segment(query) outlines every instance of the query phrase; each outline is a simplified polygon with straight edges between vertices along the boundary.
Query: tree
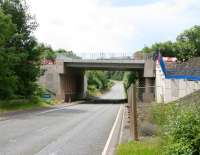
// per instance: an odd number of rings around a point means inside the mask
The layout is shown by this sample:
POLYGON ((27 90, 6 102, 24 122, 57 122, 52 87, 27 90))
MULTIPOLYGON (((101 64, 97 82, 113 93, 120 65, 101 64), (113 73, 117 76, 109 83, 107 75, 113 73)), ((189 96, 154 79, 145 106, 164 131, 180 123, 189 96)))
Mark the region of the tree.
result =
POLYGON ((177 46, 178 50, 177 55, 178 59, 182 61, 185 61, 193 57, 199 57, 200 55, 200 26, 195 26, 185 31, 179 35, 178 34, 177 41, 177 46))
POLYGON ((52 46, 48 46, 44 44, 38 44, 37 49, 41 54, 41 59, 45 60, 44 59, 55 61, 56 57, 56 52, 50 47, 52 46))
POLYGON ((123 80, 124 72, 125 71, 104 71, 104 73, 105 73, 107 78, 109 79, 121 81, 123 80))
POLYGON ((63 55, 64 57, 76 59, 80 59, 82 58, 78 56, 74 53, 72 52, 74 51, 67 51, 64 49, 60 49, 55 52, 59 55, 63 55))
POLYGON ((160 51, 163 56, 176 57, 181 61, 186 61, 191 58, 194 57, 199 57, 200 55, 200 26, 198 25, 196 25, 189 29, 184 31, 184 32, 177 36, 176 42, 167 41, 167 42, 160 43, 156 43, 154 44, 150 47, 146 47, 142 49, 142 52, 147 53, 160 51))
POLYGON ((176 43, 170 42, 172 41, 168 41, 166 42, 160 43, 156 43, 154 44, 150 47, 145 47, 141 50, 145 53, 148 53, 160 51, 160 52, 163 56, 174 57, 176 56, 177 52, 177 48, 176 43))
POLYGON ((8 98, 13 95, 16 88, 16 81, 17 77, 16 77, 14 72, 12 69, 12 64, 15 63, 15 59, 14 55, 9 51, 12 49, 6 49, 6 42, 8 42, 11 38, 12 36, 15 32, 15 26, 12 22, 10 17, 5 15, 1 9, 0 10, 0 27, 1 25, 0 32, 0 99, 4 99, 8 98))
POLYGON ((8 49, 12 49, 12 54, 14 54, 18 60, 18 62, 17 63, 12 65, 12 69, 16 76, 17 82, 16 86, 17 86, 15 94, 24 98, 29 98, 33 95, 37 88, 37 84, 36 83, 37 79, 40 75, 40 62, 41 64, 40 58, 41 60, 40 54, 36 47, 37 45, 36 39, 32 36, 33 29, 34 31, 37 26, 37 22, 36 24, 35 20, 28 11, 28 8, 25 1, 23 0, 2 0, 4 1, 0 1, 0 7, 6 15, 9 15, 11 19, 13 24, 16 26, 16 31, 15 33, 12 37, 6 44, 6 50, 8 49))
POLYGON ((125 72, 123 79, 124 83, 124 87, 127 93, 128 88, 132 85, 131 84, 135 83, 136 79, 138 79, 138 74, 134 72, 125 72))
POLYGON ((13 23, 12 22, 10 17, 5 15, 1 9, 0 10, 0 27, 1 25, 0 32, 0 46, 3 46, 11 37, 14 33, 15 29, 15 27, 13 23))

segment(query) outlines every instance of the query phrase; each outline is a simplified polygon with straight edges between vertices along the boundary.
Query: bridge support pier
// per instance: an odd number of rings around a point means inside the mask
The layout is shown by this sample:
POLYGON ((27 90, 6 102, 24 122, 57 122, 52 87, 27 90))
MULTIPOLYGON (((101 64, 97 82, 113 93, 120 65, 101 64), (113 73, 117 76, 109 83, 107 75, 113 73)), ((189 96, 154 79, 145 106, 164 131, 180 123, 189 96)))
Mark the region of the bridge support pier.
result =
POLYGON ((143 98, 144 102, 152 102, 155 98, 155 93, 154 95, 155 89, 154 85, 155 81, 154 83, 155 79, 153 78, 147 78, 146 76, 145 81, 145 91, 143 95, 143 98))
POLYGON ((84 87, 83 85, 84 89, 83 87, 83 93, 82 98, 86 98, 87 97, 87 93, 88 81, 86 74, 84 72, 84 87))
POLYGON ((74 100, 85 98, 87 95, 87 77, 85 75, 85 71, 83 70, 68 70, 63 74, 61 74, 59 75, 60 79, 60 85, 59 90, 57 94, 56 98, 63 100, 66 102, 76 101, 74 100))

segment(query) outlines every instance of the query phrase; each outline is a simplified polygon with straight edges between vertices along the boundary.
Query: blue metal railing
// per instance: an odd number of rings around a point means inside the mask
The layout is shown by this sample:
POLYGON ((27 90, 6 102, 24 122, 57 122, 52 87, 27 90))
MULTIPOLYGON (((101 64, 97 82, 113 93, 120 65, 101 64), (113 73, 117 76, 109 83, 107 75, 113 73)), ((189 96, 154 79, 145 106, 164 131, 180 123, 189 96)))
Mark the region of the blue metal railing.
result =
POLYGON ((164 74, 166 79, 185 79, 195 81, 200 81, 200 68, 184 66, 184 63, 181 67, 181 63, 177 68, 175 65, 173 69, 168 69, 161 55, 158 58, 159 63, 161 67, 161 69, 164 74))

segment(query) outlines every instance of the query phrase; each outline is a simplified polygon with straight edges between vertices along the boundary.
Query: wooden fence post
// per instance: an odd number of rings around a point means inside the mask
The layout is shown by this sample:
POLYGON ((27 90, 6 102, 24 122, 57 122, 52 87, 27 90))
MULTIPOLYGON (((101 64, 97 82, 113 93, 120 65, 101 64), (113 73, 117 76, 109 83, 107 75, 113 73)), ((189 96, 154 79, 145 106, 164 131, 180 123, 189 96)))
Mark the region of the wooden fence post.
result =
POLYGON ((138 141, 139 140, 138 136, 139 138, 138 133, 138 121, 137 106, 137 97, 136 90, 137 92, 136 84, 134 84, 133 87, 133 98, 132 102, 133 106, 132 105, 133 109, 133 124, 134 132, 133 130, 134 134, 134 140, 138 141))

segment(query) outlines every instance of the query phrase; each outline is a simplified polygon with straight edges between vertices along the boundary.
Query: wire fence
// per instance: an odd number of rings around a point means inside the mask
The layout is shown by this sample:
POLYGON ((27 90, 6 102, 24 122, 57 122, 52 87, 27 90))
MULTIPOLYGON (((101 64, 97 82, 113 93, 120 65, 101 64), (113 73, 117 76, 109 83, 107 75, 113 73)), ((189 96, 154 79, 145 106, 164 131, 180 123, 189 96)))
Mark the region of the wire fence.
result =
POLYGON ((195 81, 185 81, 185 88, 181 85, 177 85, 172 82, 172 87, 168 86, 165 87, 161 86, 149 85, 145 85, 145 81, 138 82, 138 81, 134 84, 132 84, 128 91, 128 107, 130 122, 130 132, 133 139, 136 140, 140 139, 141 137, 148 136, 152 136, 156 131, 155 126, 147 121, 145 120, 149 119, 152 106, 152 104, 163 104, 161 105, 170 104, 175 104, 181 107, 183 106, 187 108, 193 108, 195 107, 196 112, 200 113, 200 83, 195 81), (162 98, 166 98, 160 101, 165 101, 169 100, 166 103, 162 102, 158 103, 156 99, 159 99, 158 94, 162 94, 162 98))

